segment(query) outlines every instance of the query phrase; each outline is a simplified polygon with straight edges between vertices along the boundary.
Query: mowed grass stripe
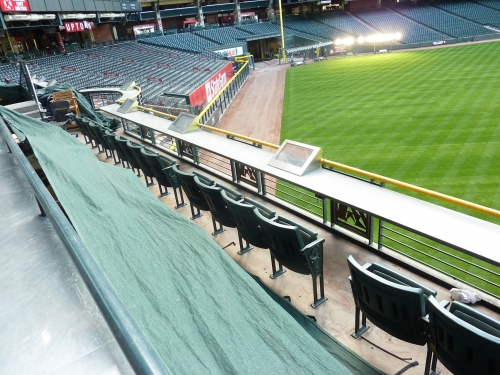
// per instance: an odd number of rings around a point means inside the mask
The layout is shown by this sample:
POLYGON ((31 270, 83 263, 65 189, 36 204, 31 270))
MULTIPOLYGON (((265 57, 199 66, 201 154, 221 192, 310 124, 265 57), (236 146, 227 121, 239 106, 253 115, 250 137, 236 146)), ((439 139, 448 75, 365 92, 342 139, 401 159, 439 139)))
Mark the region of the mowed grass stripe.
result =
MULTIPOLYGON (((500 123, 500 42, 484 44, 331 60, 287 70, 281 137, 323 147, 323 157, 346 164, 491 207, 500 209, 500 190, 498 172, 500 165, 500 136, 498 128, 500 123)), ((447 204, 442 205, 499 223, 489 217, 447 204)))

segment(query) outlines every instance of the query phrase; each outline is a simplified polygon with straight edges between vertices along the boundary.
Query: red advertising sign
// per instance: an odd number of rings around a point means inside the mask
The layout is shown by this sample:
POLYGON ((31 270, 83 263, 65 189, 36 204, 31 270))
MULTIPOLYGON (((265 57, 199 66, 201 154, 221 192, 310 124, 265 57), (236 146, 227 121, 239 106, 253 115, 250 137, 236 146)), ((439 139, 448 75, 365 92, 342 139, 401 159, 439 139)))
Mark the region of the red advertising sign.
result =
POLYGON ((1 10, 4 12, 30 12, 30 8, 29 5, 28 0, 0 0, 1 10))
POLYGON ((92 25, 90 21, 81 20, 83 21, 65 22, 64 21, 64 26, 66 30, 67 33, 75 32, 79 32, 92 29, 92 25))
POLYGON ((190 105, 194 106, 199 105, 203 105, 209 102, 219 93, 222 88, 230 79, 233 75, 233 70, 232 65, 233 64, 229 63, 211 77, 208 81, 199 87, 192 93, 189 96, 190 101, 190 105))

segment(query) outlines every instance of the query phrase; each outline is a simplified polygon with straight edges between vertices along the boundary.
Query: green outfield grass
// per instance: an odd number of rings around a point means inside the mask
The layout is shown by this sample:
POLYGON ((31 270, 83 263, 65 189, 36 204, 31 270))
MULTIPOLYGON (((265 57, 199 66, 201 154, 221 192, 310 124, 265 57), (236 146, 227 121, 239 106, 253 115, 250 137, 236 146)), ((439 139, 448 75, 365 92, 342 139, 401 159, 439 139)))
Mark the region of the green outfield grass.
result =
MULTIPOLYGON (((323 157, 500 210, 500 43, 493 42, 466 46, 344 58, 331 60, 290 69, 287 73, 282 123, 281 140, 290 139, 323 147, 323 157)), ((492 221, 486 216, 449 205, 444 205, 492 221)))

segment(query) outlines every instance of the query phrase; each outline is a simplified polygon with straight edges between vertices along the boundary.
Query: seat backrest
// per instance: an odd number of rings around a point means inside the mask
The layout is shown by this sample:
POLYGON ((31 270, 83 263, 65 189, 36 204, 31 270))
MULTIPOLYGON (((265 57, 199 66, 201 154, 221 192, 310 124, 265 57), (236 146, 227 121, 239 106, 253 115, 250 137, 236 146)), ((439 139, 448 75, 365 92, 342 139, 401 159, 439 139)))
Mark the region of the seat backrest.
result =
POLYGON ((221 224, 225 226, 235 228, 236 224, 228 207, 221 194, 222 190, 225 190, 227 195, 231 196, 234 199, 241 199, 241 194, 233 190, 218 184, 210 186, 206 184, 196 175, 193 179, 200 189, 206 200, 213 218, 221 224))
POLYGON ((261 228, 263 229, 271 251, 275 258, 284 266, 295 272, 303 274, 309 274, 311 273, 304 254, 301 250, 303 249, 305 244, 298 227, 294 225, 290 225, 288 220, 282 221, 280 216, 273 220, 269 220, 260 213, 256 208, 254 212, 260 224, 261 228))
POLYGON ((144 175, 150 177, 154 177, 154 173, 149 164, 146 160, 142 152, 141 151, 144 147, 144 146, 135 142, 131 141, 130 140, 127 144, 127 145, 131 151, 131 152, 134 156, 138 164, 140 169, 143 171, 144 175))
POLYGON ((110 150, 112 149, 108 141, 104 136, 104 132, 101 126, 93 121, 89 121, 88 126, 91 131, 95 136, 97 141, 97 143, 101 144, 103 148, 110 150))
POLYGON ((163 186, 177 188, 181 187, 179 181, 173 171, 171 166, 176 165, 175 161, 165 156, 159 154, 151 150, 146 148, 142 148, 141 151, 145 159, 148 163, 152 170, 158 183, 163 186))
POLYGON ((269 246, 267 239, 254 212, 255 208, 259 209, 262 215, 268 218, 272 218, 275 216, 275 212, 260 204, 248 198, 244 198, 243 202, 238 202, 231 198, 224 190, 221 191, 221 195, 232 214, 233 219, 240 235, 244 240, 253 245, 262 248, 268 248, 269 246))
POLYGON ((115 138, 116 134, 112 131, 109 129, 105 129, 103 132, 104 137, 106 138, 110 147, 117 152, 119 158, 122 159, 121 155, 123 154, 120 147, 117 144, 117 142, 115 138))
POLYGON ((80 131, 84 136, 91 137, 87 128, 83 123, 83 119, 79 116, 78 115, 74 117, 74 120, 80 130, 80 131))
POLYGON ((192 174, 185 173, 179 170, 175 164, 172 168, 174 173, 177 177, 182 187, 192 206, 196 207, 200 210, 209 211, 210 209, 206 200, 200 189, 194 180, 194 177, 197 176, 208 185, 212 185, 215 183, 204 176, 198 174, 190 173, 192 174))
POLYGON ((50 103, 50 107, 51 111, 54 116, 55 121, 60 122, 66 121, 67 119, 66 114, 68 114, 69 113, 70 103, 68 100, 58 100, 50 103))
POLYGON ((429 342, 430 348, 439 361, 455 375, 469 374, 500 375, 500 339, 499 322, 467 306, 453 302, 449 312, 439 304, 433 296, 427 299, 427 309, 429 316, 431 338, 429 342))
POLYGON ((125 137, 121 136, 115 136, 115 139, 117 143, 125 157, 125 160, 129 163, 131 167, 136 168, 140 168, 135 157, 130 149, 127 144, 129 141, 129 139, 125 137))
POLYGON ((419 345, 425 345, 427 339, 425 333, 425 324, 422 319, 426 314, 424 293, 422 289, 408 286, 388 280, 370 271, 370 265, 362 267, 355 261, 353 257, 349 256, 348 261, 351 277, 351 286, 356 304, 371 322, 393 336, 407 342, 419 345))

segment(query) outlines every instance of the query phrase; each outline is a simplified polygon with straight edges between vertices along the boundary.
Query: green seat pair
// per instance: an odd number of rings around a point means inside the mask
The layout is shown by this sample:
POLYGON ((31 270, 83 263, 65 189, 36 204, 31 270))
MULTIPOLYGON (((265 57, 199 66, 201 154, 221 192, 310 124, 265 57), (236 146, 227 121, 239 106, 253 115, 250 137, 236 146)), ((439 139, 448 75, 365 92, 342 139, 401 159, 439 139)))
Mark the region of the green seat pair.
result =
POLYGON ((500 322, 460 302, 452 302, 449 312, 446 308, 448 301, 438 302, 435 297, 438 292, 377 263, 369 263, 361 266, 349 255, 348 262, 351 275, 350 280, 356 307, 355 330, 352 336, 358 339, 369 327, 366 323, 367 318, 374 324, 393 336, 404 341, 421 346, 427 344, 427 355, 424 375, 437 375, 436 366, 438 360, 454 374, 458 375, 475 374, 496 375, 500 374, 500 322), (360 313, 362 314, 360 327, 360 313))
POLYGON ((234 220, 223 198, 222 193, 226 194, 233 199, 240 200, 241 194, 223 185, 216 183, 206 176, 196 173, 186 173, 178 169, 177 166, 173 166, 172 168, 189 200, 192 214, 192 220, 202 216, 200 211, 211 211, 212 219, 214 230, 213 234, 214 236, 224 231, 223 226, 236 227, 234 220), (197 213, 194 210, 196 207, 197 213))

